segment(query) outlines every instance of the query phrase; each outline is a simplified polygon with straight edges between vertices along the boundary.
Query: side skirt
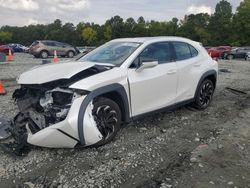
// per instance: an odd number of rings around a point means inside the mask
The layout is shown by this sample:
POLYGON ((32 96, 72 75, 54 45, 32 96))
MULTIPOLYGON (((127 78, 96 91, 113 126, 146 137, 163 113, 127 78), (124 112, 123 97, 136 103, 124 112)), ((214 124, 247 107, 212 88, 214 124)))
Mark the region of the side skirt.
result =
POLYGON ((132 121, 140 119, 147 116, 158 113, 170 111, 178 108, 193 102, 196 100, 194 99, 188 99, 190 100, 183 101, 169 106, 156 110, 142 114, 135 116, 130 119, 134 120, 132 121))

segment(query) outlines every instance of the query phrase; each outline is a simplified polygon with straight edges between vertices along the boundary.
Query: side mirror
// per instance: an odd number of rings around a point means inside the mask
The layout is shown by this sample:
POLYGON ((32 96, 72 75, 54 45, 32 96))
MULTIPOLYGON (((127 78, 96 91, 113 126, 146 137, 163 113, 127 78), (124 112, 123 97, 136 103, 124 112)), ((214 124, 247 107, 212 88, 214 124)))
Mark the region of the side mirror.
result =
POLYGON ((139 66, 136 70, 136 72, 140 72, 145 69, 150 68, 152 68, 158 65, 158 61, 153 61, 149 62, 142 62, 142 65, 141 63, 140 68, 139 66))

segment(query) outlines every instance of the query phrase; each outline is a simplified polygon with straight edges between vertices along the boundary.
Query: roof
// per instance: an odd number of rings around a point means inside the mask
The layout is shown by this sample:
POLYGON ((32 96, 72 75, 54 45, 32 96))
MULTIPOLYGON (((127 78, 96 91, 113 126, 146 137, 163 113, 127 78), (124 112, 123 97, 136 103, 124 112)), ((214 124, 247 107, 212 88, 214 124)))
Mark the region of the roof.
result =
POLYGON ((185 40, 189 40, 189 39, 181 37, 171 36, 159 36, 155 37, 145 37, 129 38, 125 38, 115 39, 111 41, 119 41, 123 42, 122 41, 126 42, 130 41, 128 42, 135 42, 142 43, 161 40, 181 40, 181 41, 185 40))

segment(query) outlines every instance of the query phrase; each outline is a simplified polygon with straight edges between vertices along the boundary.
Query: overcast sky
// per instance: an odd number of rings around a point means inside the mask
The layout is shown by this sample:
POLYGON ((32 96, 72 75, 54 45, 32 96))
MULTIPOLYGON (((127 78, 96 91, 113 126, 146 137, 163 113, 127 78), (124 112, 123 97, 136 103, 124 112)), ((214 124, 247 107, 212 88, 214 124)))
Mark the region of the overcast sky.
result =
MULTIPOLYGON (((113 16, 118 15, 125 19, 132 16, 136 21, 139 16, 143 16, 147 20, 168 21, 175 17, 182 19, 185 14, 205 12, 210 14, 213 13, 215 6, 220 0, 146 0, 0 0, 0 26, 5 25, 14 25, 21 26, 31 24, 41 23, 43 24, 52 22, 58 18, 64 22, 71 22, 75 24, 82 22, 93 22, 101 24, 113 16)), ((227 0, 233 5, 234 11, 239 4, 241 0, 227 0)))

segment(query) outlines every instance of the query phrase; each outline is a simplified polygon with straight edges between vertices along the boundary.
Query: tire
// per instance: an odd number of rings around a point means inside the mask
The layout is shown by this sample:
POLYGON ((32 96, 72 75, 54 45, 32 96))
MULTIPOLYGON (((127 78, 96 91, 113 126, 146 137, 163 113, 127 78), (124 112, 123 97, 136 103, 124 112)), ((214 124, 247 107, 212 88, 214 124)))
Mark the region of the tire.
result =
POLYGON ((200 110, 206 109, 211 103, 213 97, 214 89, 214 85, 212 81, 208 79, 205 79, 201 84, 198 89, 196 95, 194 105, 194 107, 200 110))
POLYGON ((228 56, 227 54, 227 59, 230 60, 234 59, 234 56, 230 54, 228 56))
POLYGON ((112 141, 117 134, 117 133, 120 129, 121 123, 121 112, 120 108, 117 103, 110 99, 102 97, 97 97, 93 102, 94 107, 92 112, 98 128, 102 135, 103 135, 103 139, 93 146, 98 147, 106 144, 112 141), (108 126, 108 121, 110 122, 108 126))
POLYGON ((44 59, 48 58, 49 54, 47 51, 44 50, 40 52, 40 57, 44 59))
POLYGON ((69 58, 73 58, 75 54, 73 51, 71 51, 67 52, 68 59, 69 58))

